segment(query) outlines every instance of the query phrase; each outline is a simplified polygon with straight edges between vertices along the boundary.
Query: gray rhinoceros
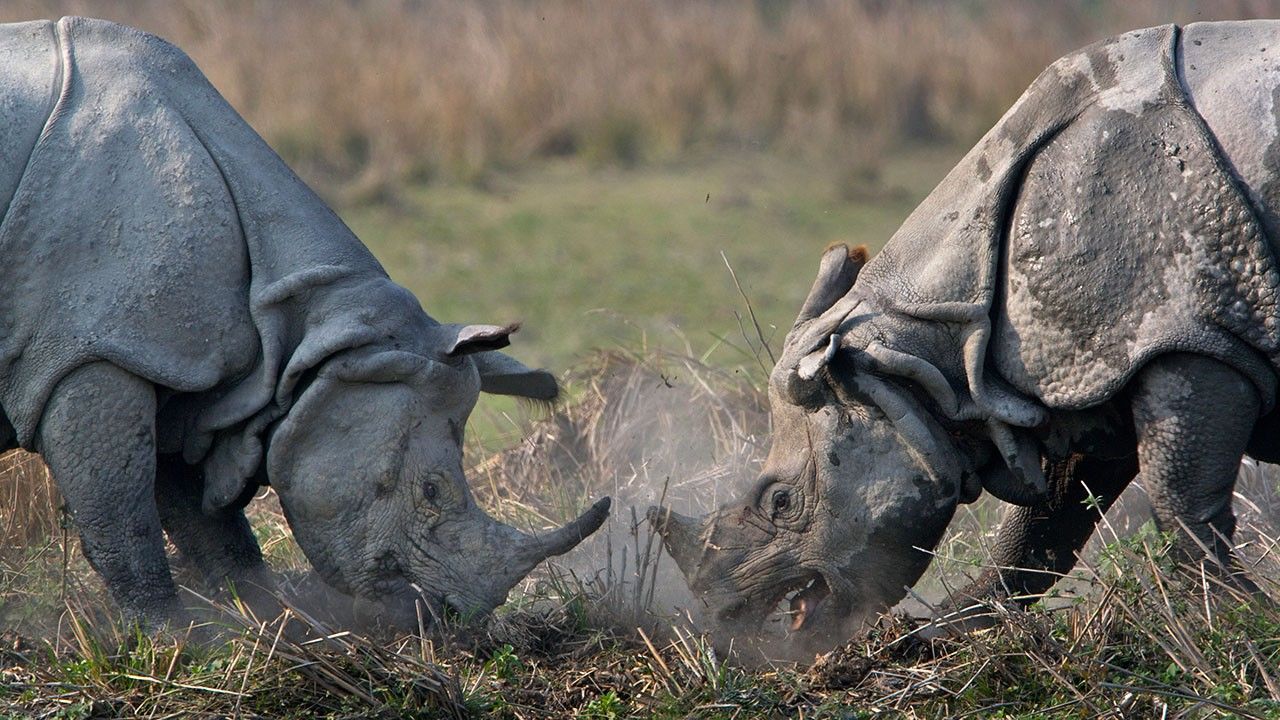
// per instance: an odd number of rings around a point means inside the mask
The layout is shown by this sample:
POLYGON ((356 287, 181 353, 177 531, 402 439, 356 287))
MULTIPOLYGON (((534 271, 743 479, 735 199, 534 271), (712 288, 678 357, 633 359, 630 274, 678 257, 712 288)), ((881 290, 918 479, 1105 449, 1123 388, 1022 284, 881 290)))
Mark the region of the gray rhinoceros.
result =
POLYGON ((484 612, 502 603, 511 587, 545 557, 565 552, 599 527, 608 513, 607 497, 560 530, 536 538, 497 522, 477 506, 463 477, 461 444, 465 424, 481 390, 541 399, 557 396, 555 378, 498 353, 514 327, 442 325, 428 316, 410 293, 393 283, 367 249, 242 120, 181 51, 151 35, 100 20, 68 19, 0 26, 0 258, 0 449, 27 448, 42 454, 69 506, 87 555, 125 614, 158 623, 181 613, 165 554, 165 534, 211 581, 270 582, 243 508, 260 485, 273 485, 299 545, 322 577, 338 590, 381 604, 392 618, 412 617, 415 598, 425 597, 431 611, 484 612))
POLYGON ((1280 461, 1280 414, 1275 411, 1280 352, 1276 254, 1280 228, 1280 21, 1167 26, 1127 33, 1066 56, 1049 67, 919 207, 870 263, 840 246, 828 251, 769 382, 774 439, 761 476, 740 498, 699 521, 654 508, 649 516, 682 571, 724 630, 751 631, 788 595, 798 639, 839 636, 857 616, 894 604, 923 572, 957 505, 972 501, 984 490, 1013 505, 996 542, 995 565, 1013 569, 985 576, 970 594, 1039 595, 1072 565, 1100 515, 1139 471, 1160 526, 1180 533, 1182 549, 1247 588, 1231 562, 1233 484, 1243 453, 1264 461, 1280 461))

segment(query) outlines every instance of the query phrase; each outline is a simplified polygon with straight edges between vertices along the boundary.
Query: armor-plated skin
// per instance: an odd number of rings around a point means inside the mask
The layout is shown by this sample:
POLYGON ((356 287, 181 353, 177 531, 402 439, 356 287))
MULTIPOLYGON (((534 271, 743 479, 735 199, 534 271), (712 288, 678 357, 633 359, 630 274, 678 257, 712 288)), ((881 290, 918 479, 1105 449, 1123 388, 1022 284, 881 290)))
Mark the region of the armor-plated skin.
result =
POLYGON ((769 381, 774 440, 760 480, 741 498, 698 522, 654 508, 649 516, 693 587, 730 633, 749 631, 788 594, 800 638, 821 643, 846 637, 852 623, 897 601, 918 578, 958 503, 973 501, 984 490, 1016 506, 1006 517, 996 548, 996 565, 1027 570, 991 572, 968 590, 968 595, 1037 595, 1072 564, 1100 515, 1140 470, 1160 527, 1180 533, 1180 550, 1248 589, 1255 586, 1231 565, 1231 493, 1241 456, 1280 460, 1275 406, 1280 347, 1277 256, 1280 240, 1280 21, 1163 26, 1124 34, 1073 53, 1052 64, 915 211, 873 261, 839 247, 829 251, 769 381))
POLYGON ((271 584, 242 509, 261 484, 273 485, 300 546, 325 580, 338 589, 384 607, 394 620, 415 620, 414 601, 421 596, 431 612, 484 613, 504 601, 508 590, 543 558, 566 551, 604 522, 608 498, 562 529, 536 538, 497 522, 476 506, 462 474, 464 426, 481 390, 547 400, 557 395, 555 378, 498 352, 515 327, 442 325, 428 316, 411 294, 393 283, 367 249, 230 107, 182 52, 154 36, 100 20, 68 19, 0 26, 0 258, 0 450, 22 447, 42 454, 70 507, 87 555, 126 614, 154 624, 182 615, 164 553, 164 531, 213 583, 271 584))

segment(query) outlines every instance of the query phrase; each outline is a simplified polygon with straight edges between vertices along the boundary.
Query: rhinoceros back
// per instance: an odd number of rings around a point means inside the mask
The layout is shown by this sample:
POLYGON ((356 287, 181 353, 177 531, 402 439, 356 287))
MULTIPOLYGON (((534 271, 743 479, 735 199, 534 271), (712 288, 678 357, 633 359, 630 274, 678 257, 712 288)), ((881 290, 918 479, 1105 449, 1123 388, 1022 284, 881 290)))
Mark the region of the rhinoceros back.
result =
POLYGON ((331 210, 306 186, 218 93, 186 54, 155 36, 105 21, 65 17, 52 27, 61 59, 55 106, 49 111, 47 91, 29 112, 48 115, 27 160, 0 228, 0 404, 18 444, 30 448, 50 391, 67 372, 86 363, 106 361, 168 391, 157 427, 159 448, 203 465, 207 501, 220 508, 235 497, 262 460, 261 433, 291 407, 296 379, 337 352, 385 340, 430 357, 433 321, 409 292, 392 283, 374 257, 331 210))
MULTIPOLYGON (((1227 131, 1254 126, 1258 119, 1229 119, 1216 112, 1211 124, 1192 107, 1176 66, 1216 64, 1232 86, 1267 83, 1278 90, 1280 74, 1249 72, 1234 62, 1218 63, 1175 33, 1162 54, 1147 59, 1153 78, 1128 78, 1124 73, 1133 49, 1106 43, 1082 54, 1070 70, 1114 91, 1088 106, 1039 151, 1026 170, 1010 219, 1001 283, 1003 302, 997 309, 994 347, 998 368, 1015 386, 1055 407, 1085 407, 1109 398, 1150 358, 1166 352, 1189 352, 1219 358, 1255 381, 1269 406, 1275 389, 1274 365, 1280 365, 1280 328, 1276 324, 1280 275, 1263 220, 1265 206, 1250 195, 1222 142, 1224 138, 1243 159, 1242 137, 1227 131)), ((1248 26, 1252 54, 1260 37, 1279 39, 1280 22, 1248 26)), ((1233 114, 1257 112, 1236 96, 1198 103, 1198 107, 1226 103, 1233 114)), ((1208 36, 1220 43, 1224 30, 1201 24, 1192 37, 1208 36)))
POLYGON ((1197 23, 1185 26, 1181 35, 1177 70, 1185 85, 1189 101, 1205 121, 1237 178, 1245 189, 1265 228, 1274 249, 1280 240, 1280 20, 1256 20, 1252 21, 1197 23))
POLYGON ((1207 121, 1197 111, 1178 71, 1185 46, 1177 26, 1170 25, 1126 33, 1069 54, 1046 69, 1022 97, 928 197, 859 277, 855 291, 875 299, 886 311, 920 321, 953 325, 957 345, 934 349, 934 356, 965 359, 960 371, 941 366, 984 407, 990 382, 1001 381, 1050 408, 1079 409, 1107 401, 1151 358, 1163 352, 1190 352, 1218 358, 1236 367, 1258 386, 1266 407, 1273 405, 1280 360, 1280 330, 1275 319, 1279 282, 1274 252, 1258 211, 1207 121))
POLYGON ((0 42, 13 53, 6 56, 5 114, 18 130, 2 142, 19 150, 6 158, 0 176, 14 185, 0 230, 0 403, 22 445, 29 447, 49 392, 60 378, 79 365, 103 359, 177 393, 212 390, 249 371, 262 350, 249 310, 250 261, 236 205, 220 169, 191 123, 242 122, 180 51, 150 35, 102 21, 66 17, 57 23, 31 23, 3 27, 0 42), (18 76, 26 77, 24 89, 16 90, 18 76))
POLYGON ((0 90, 0 219, 4 216, 42 130, 57 101, 61 83, 61 56, 54 23, 45 20, 0 26, 0 90))

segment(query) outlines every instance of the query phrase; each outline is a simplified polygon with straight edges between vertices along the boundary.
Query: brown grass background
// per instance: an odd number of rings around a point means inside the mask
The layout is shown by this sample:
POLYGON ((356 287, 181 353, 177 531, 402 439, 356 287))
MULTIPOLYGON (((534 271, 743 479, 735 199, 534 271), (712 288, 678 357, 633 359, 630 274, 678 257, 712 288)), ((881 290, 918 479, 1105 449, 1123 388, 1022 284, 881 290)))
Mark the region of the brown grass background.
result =
POLYGON ((1043 66, 1070 49, 1127 29, 1174 21, 1276 16, 1280 3, 1273 0, 1128 0, 1109 4, 1095 0, 964 1, 708 0, 318 0, 310 3, 275 0, 8 0, 0 6, 0 22, 74 14, 104 17, 152 31, 184 48, 239 111, 309 180, 331 188, 376 192, 410 179, 476 180, 489 171, 549 156, 576 155, 596 164, 670 161, 694 149, 731 145, 841 157, 874 173, 875 159, 901 142, 937 141, 970 142, 991 124, 1043 66))

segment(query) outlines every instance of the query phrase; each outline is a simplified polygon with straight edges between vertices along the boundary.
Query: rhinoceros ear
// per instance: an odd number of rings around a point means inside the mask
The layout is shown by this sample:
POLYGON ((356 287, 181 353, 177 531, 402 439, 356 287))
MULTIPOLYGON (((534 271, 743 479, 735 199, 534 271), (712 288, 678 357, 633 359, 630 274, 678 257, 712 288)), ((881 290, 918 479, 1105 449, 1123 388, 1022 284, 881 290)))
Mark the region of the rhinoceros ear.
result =
POLYGON ((506 347, 510 344, 510 336, 520 328, 518 322, 504 326, 486 325, 450 325, 442 326, 445 336, 444 356, 454 358, 480 352, 496 350, 506 347))
POLYGON ((858 246, 852 249, 844 244, 834 244, 824 252, 816 278, 796 320, 796 325, 817 317, 830 308, 851 289, 861 269, 868 259, 868 253, 865 246, 858 246))
POLYGON ((544 370, 529 368, 506 354, 494 351, 480 352, 472 356, 480 375, 482 391, 489 393, 516 396, 545 401, 555 400, 560 392, 555 376, 544 370))

